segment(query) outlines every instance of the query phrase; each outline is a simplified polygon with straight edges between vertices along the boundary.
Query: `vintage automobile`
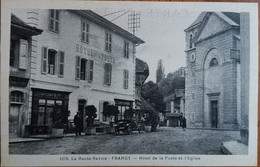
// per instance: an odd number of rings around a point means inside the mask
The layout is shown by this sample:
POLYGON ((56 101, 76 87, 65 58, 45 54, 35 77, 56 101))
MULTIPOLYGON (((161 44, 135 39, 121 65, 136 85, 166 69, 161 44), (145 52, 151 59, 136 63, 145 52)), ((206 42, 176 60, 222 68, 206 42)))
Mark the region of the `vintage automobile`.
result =
POLYGON ((140 134, 142 129, 142 124, 139 122, 137 123, 132 120, 118 120, 115 124, 115 133, 118 134, 121 132, 119 131, 126 133, 130 135, 131 134, 132 134, 134 130, 138 131, 140 134))

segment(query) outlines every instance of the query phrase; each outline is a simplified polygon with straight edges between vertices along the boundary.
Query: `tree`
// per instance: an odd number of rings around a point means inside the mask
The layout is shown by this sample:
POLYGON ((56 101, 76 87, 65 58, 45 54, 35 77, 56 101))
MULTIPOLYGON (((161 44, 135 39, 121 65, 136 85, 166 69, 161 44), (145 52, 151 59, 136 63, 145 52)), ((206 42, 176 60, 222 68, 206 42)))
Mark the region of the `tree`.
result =
POLYGON ((162 82, 157 83, 160 91, 163 93, 164 97, 168 96, 174 93, 175 91, 175 89, 185 89, 185 78, 182 73, 183 73, 183 68, 181 68, 172 73, 168 73, 166 78, 162 80, 160 81, 162 82))
POLYGON ((56 106, 54 111, 52 112, 51 113, 52 123, 52 127, 55 128, 64 128, 65 126, 68 122, 68 118, 70 115, 70 111, 68 110, 64 110, 62 106, 56 106))
POLYGON ((156 83, 158 83, 163 79, 165 78, 164 69, 162 60, 161 58, 158 62, 156 73, 156 83))
POLYGON ((97 116, 96 111, 97 113, 97 110, 95 106, 93 105, 89 105, 85 107, 85 108, 87 119, 86 118, 87 123, 87 127, 92 127, 94 122, 94 120, 97 116))
POLYGON ((163 100, 163 98, 164 98, 162 93, 160 92, 159 88, 156 84, 151 81, 149 81, 149 82, 143 85, 142 88, 142 97, 156 109, 154 110, 160 111, 158 112, 163 112, 165 109, 165 104, 163 100))

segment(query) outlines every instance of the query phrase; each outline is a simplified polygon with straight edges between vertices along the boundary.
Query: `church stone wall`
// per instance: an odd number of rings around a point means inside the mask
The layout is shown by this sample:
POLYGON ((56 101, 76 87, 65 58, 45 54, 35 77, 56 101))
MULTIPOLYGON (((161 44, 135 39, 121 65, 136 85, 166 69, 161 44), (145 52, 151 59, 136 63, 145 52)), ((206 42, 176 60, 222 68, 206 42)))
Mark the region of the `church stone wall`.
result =
MULTIPOLYGON (((215 93, 214 89, 210 91, 204 86, 215 82, 221 85, 218 92, 220 92, 218 104, 218 128, 237 128, 237 66, 237 62, 231 59, 230 58, 230 51, 233 47, 233 36, 239 33, 237 30, 230 29, 223 33, 214 36, 196 43, 195 54, 196 52, 196 60, 192 63, 187 60, 186 90, 185 92, 186 104, 185 108, 186 108, 187 125, 191 127, 210 127, 209 100, 205 100, 209 97, 206 97, 208 93, 215 93), (210 78, 206 78, 204 69, 206 56, 209 51, 214 48, 217 49, 222 60, 220 66, 214 73, 220 73, 221 77, 215 77, 211 75, 210 78)), ((189 59, 190 52, 187 52, 187 59, 189 59)))

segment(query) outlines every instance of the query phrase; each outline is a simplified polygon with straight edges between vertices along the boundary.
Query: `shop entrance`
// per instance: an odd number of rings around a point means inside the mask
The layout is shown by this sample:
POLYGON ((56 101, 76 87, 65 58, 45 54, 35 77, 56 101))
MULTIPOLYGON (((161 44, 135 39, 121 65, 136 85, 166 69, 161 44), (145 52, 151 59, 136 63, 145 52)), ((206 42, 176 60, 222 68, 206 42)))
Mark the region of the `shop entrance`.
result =
MULTIPOLYGON (((32 107, 32 115, 31 120, 30 131, 29 133, 34 135, 43 134, 47 134, 49 133, 49 129, 52 128, 53 124, 53 113, 57 113, 67 112, 68 110, 69 92, 63 92, 47 90, 39 89, 32 89, 33 90, 32 107)), ((63 124, 67 124, 67 118, 61 118, 63 124)))

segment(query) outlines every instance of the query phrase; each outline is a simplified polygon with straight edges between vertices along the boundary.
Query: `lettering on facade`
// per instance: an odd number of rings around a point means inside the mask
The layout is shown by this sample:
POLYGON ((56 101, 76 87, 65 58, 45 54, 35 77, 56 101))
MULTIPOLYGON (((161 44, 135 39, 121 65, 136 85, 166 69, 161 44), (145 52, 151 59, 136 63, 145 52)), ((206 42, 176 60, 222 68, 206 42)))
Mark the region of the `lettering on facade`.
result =
POLYGON ((97 60, 99 60, 110 63, 115 63, 115 57, 107 54, 105 54, 99 51, 92 49, 90 49, 82 45, 78 44, 76 44, 76 48, 75 46, 76 52, 81 54, 86 55, 93 58, 97 60))
POLYGON ((69 93, 65 92, 67 93, 63 92, 65 93, 61 92, 56 92, 48 91, 41 90, 37 91, 34 91, 34 96, 36 96, 40 98, 44 98, 59 99, 69 99, 69 93))

